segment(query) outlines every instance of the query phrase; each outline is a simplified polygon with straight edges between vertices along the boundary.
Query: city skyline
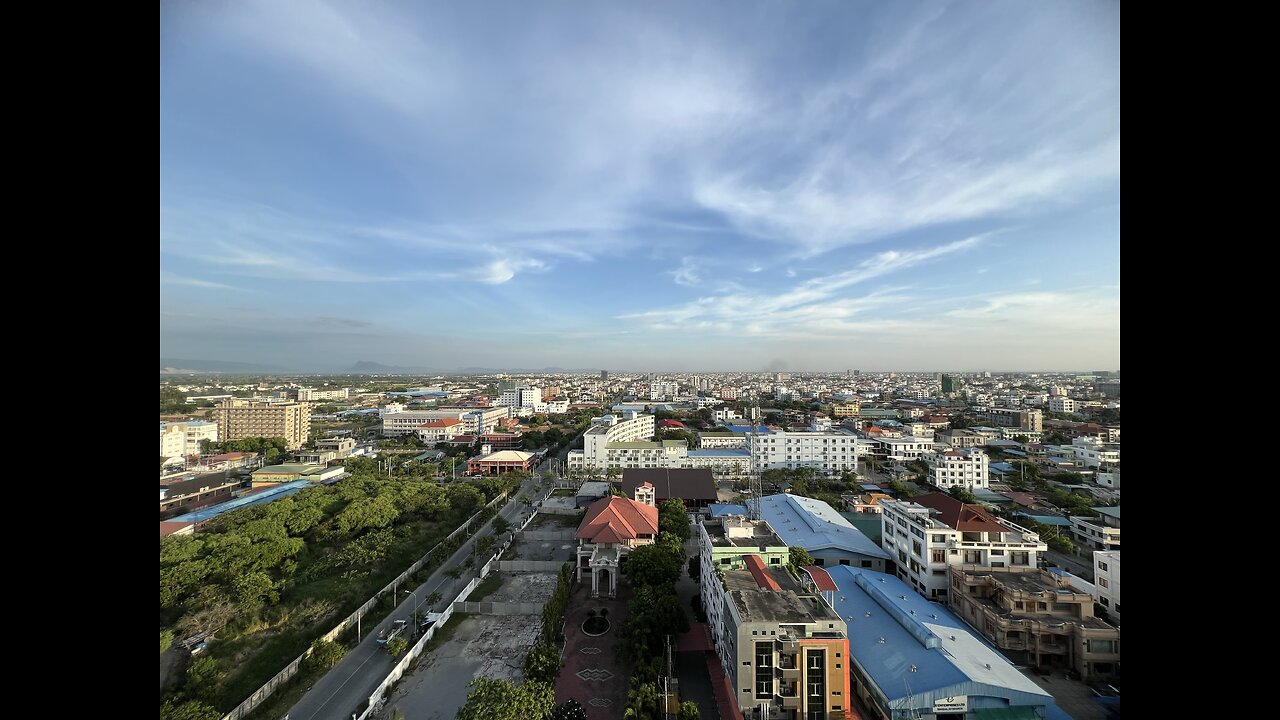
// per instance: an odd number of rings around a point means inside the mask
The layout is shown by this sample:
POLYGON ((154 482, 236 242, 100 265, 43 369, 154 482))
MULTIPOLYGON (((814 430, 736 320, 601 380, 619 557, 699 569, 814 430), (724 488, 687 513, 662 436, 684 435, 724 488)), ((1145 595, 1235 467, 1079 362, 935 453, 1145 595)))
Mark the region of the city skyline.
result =
POLYGON ((295 371, 335 372, 361 361, 420 368, 670 368, 662 371, 840 371, 857 368, 1059 371, 1119 367, 1119 7, 1099 2, 1056 6, 833 3, 703 6, 558 5, 509 3, 347 6, 318 3, 235 2, 220 4, 163 4, 161 16, 161 357, 244 362, 295 371))

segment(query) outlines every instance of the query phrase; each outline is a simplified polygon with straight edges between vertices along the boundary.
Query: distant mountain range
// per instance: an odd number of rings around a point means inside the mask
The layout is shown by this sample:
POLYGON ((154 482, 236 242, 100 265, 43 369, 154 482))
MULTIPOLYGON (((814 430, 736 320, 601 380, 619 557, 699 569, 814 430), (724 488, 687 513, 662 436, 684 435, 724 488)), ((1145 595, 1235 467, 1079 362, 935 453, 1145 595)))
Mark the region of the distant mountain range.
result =
POLYGON ((275 366, 239 362, 168 358, 160 358, 160 374, 190 373, 194 372, 203 373, 256 373, 281 372, 282 368, 275 366))

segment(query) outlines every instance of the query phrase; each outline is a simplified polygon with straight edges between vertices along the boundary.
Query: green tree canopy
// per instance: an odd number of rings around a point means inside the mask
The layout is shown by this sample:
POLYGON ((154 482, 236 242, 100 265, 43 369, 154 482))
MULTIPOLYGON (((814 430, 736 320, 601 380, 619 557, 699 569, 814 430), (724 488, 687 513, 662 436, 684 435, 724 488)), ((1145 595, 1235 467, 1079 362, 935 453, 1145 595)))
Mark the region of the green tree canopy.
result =
POLYGON ((505 680, 480 677, 469 682, 470 691, 466 702, 456 715, 456 720, 544 720, 550 716, 554 708, 554 692, 551 686, 543 682, 529 681, 517 686, 505 680))
POLYGON ((789 563, 794 572, 798 572, 801 567, 814 565, 815 563, 813 558, 807 550, 798 546, 791 546, 789 549, 789 563))
POLYGON ((671 552, 670 549, 659 544, 639 546, 631 550, 626 559, 625 573, 635 586, 672 586, 679 577, 684 561, 682 556, 671 552))

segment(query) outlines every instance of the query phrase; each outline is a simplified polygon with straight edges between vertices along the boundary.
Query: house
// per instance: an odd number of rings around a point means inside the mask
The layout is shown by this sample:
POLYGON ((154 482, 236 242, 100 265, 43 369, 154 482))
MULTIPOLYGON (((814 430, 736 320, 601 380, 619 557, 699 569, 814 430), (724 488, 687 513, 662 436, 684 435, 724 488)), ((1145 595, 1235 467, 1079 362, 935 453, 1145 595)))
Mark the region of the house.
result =
POLYGON ((950 568, 950 605, 953 611, 981 633, 1015 663, 1075 671, 1085 680, 1110 678, 1118 674, 1120 658, 1120 629, 1093 616, 1094 597, 1071 587, 1069 577, 1060 569, 1042 570, 1032 567, 985 568, 955 565, 950 568))
POLYGON ((634 548, 653 543, 658 533, 658 512, 656 507, 655 490, 651 484, 645 483, 636 489, 634 500, 622 497, 612 497, 601 499, 590 505, 575 535, 578 540, 576 568, 579 582, 588 574, 591 579, 593 597, 599 597, 602 592, 609 597, 616 597, 621 560, 634 548))
POLYGON ((657 502, 675 497, 683 500, 687 509, 703 508, 717 501, 717 490, 711 469, 702 469, 628 468, 622 472, 621 489, 625 496, 634 496, 639 486, 648 484, 655 488, 657 502))
POLYGON ((1047 544, 1034 532, 993 515, 980 505, 964 503, 944 493, 931 493, 906 500, 882 501, 882 546, 894 557, 896 575, 925 597, 942 601, 949 595, 947 569, 956 564, 1002 567, 1037 567, 1039 554, 1047 551, 1047 544))
POLYGON ((1120 506, 1113 507, 1094 507, 1093 510, 1098 513, 1098 517, 1071 516, 1072 532, 1078 544, 1093 550, 1120 550, 1120 506))
POLYGON ((468 460, 467 467, 467 475, 475 475, 496 476, 508 472, 528 472, 536 462, 537 454, 513 450, 504 450, 468 460))

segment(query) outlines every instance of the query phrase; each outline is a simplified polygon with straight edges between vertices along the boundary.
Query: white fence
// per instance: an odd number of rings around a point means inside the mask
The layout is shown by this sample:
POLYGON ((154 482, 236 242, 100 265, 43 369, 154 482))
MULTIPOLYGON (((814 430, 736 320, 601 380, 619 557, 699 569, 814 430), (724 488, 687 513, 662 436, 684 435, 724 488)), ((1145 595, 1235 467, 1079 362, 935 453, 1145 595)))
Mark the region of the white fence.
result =
MULTIPOLYGON (((317 639, 331 642, 342 632, 364 617, 378 602, 384 593, 396 591, 400 584, 426 565, 433 553, 445 543, 470 530, 483 511, 476 513, 402 573, 329 631, 317 639)), ((222 720, 240 720, 270 696, 281 686, 297 674, 302 662, 311 654, 311 645, 304 652, 231 711, 223 716, 222 720)), ((504 493, 486 504, 486 509, 493 507, 505 499, 509 493, 504 493)), ((477 580, 467 586, 460 598, 465 598, 478 582, 477 580)), ((527 519, 521 528, 528 524, 527 519)), ((488 568, 486 563, 485 574, 488 568)))
MULTIPOLYGON (((366 720, 377 708, 390 688, 399 681, 411 663, 424 652, 426 646, 438 629, 444 626, 450 617, 456 612, 462 612, 467 605, 492 605, 496 603, 465 603, 466 599, 489 573, 498 569, 497 559, 505 552, 515 537, 513 532, 504 544, 497 548, 492 558, 483 565, 477 578, 472 579, 463 589, 438 620, 406 653, 404 657, 397 663, 370 696, 368 706, 355 720, 366 720)), ((536 508, 516 530, 517 533, 525 528, 537 514, 536 508)), ((542 605, 538 604, 537 613, 541 612, 542 605)), ((564 563, 555 563, 558 569, 564 563)))
POLYGON ((451 606, 455 611, 485 615, 501 616, 514 615, 541 615, 545 603, 505 602, 492 602, 488 601, 474 602, 467 602, 455 602, 451 606))

